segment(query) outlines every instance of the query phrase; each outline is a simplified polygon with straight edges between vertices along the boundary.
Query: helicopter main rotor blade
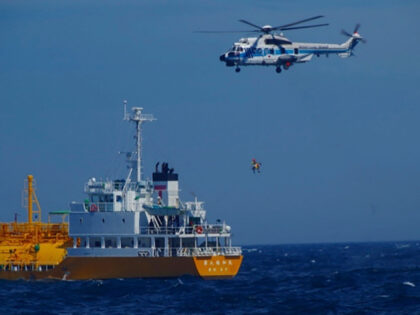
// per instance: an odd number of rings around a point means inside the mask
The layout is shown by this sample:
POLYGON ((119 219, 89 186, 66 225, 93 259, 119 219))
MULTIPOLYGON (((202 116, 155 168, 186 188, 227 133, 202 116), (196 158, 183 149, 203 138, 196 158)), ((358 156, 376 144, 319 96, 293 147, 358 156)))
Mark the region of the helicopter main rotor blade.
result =
POLYGON ((279 26, 275 27, 273 27, 273 30, 282 30, 284 28, 288 27, 302 23, 317 19, 324 17, 323 15, 318 15, 320 16, 316 16, 302 20, 295 22, 279 26))
POLYGON ((236 31, 193 31, 193 33, 248 33, 255 32, 259 32, 261 31, 255 30, 249 30, 245 31, 247 30, 239 31, 240 30, 236 31))
POLYGON ((313 28, 318 27, 327 26, 330 24, 326 23, 324 24, 312 25, 306 26, 290 27, 285 28, 281 28, 281 30, 291 30, 298 29, 313 28))
POLYGON ((357 24, 356 25, 354 30, 353 33, 357 33, 358 29, 360 28, 360 24, 359 23, 357 24))
POLYGON ((241 19, 237 21, 247 24, 256 28, 260 30, 260 31, 264 31, 263 28, 257 25, 242 19, 241 19))

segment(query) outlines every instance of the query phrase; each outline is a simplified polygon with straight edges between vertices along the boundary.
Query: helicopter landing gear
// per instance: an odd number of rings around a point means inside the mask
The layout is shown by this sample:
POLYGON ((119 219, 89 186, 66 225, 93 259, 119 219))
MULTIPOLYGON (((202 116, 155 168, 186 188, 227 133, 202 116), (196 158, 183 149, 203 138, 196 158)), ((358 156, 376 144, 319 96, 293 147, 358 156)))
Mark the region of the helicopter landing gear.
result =
POLYGON ((276 71, 277 73, 281 73, 281 71, 282 71, 280 66, 278 66, 277 68, 276 66, 276 71))
POLYGON ((241 69, 238 67, 236 67, 235 70, 235 72, 239 73, 241 69))

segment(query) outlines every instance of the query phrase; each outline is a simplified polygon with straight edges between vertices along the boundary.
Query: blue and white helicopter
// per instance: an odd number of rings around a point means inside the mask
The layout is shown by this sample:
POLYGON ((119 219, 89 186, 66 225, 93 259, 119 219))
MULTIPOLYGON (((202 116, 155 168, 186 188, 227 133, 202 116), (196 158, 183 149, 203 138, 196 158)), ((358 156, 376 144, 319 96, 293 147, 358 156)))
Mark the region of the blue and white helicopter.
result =
POLYGON ((326 26, 330 24, 321 24, 302 26, 295 26, 295 25, 321 18, 324 16, 320 15, 295 22, 279 26, 273 27, 269 25, 259 26, 243 19, 238 21, 256 28, 254 30, 246 31, 201 31, 201 33, 227 33, 231 32, 260 33, 257 37, 242 38, 234 44, 230 50, 220 56, 220 61, 225 62, 226 66, 231 67, 235 67, 235 71, 240 72, 240 66, 275 66, 277 73, 287 69, 296 63, 304 63, 310 61, 313 56, 336 54, 342 58, 346 58, 353 55, 353 50, 359 41, 366 42, 358 32, 360 24, 357 24, 352 35, 342 29, 342 34, 349 37, 347 41, 341 44, 317 43, 306 43, 292 42, 283 35, 282 31, 326 26), (277 34, 275 31, 281 31, 277 34))

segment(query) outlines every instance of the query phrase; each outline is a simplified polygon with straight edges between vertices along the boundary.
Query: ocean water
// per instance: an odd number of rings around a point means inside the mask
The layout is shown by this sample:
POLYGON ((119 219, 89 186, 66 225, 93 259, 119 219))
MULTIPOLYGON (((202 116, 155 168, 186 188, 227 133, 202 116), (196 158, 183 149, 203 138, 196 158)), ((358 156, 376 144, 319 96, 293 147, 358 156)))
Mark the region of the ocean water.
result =
POLYGON ((390 242, 388 243, 365 243, 263 246, 244 247, 244 260, 240 272, 234 279, 209 281, 191 277, 184 277, 176 279, 147 279, 88 281, 46 281, 38 282, 16 281, 0 281, 0 314, 9 314, 163 314, 185 313, 238 314, 260 313, 281 314, 420 314, 420 242, 390 242))

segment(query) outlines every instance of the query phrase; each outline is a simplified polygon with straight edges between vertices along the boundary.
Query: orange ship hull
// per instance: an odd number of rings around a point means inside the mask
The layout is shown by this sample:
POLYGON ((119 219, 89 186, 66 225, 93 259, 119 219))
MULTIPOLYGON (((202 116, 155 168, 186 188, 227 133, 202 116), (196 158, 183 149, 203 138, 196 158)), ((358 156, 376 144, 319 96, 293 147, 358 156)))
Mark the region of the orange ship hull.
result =
POLYGON ((28 280, 49 279, 72 280, 104 279, 119 278, 163 278, 178 277, 187 275, 194 276, 199 276, 205 279, 214 279, 233 278, 238 272, 244 256, 224 257, 226 256, 209 256, 207 257, 67 257, 53 269, 45 271, 14 271, 6 270, 0 271, 0 279, 13 280, 23 279, 28 280))

